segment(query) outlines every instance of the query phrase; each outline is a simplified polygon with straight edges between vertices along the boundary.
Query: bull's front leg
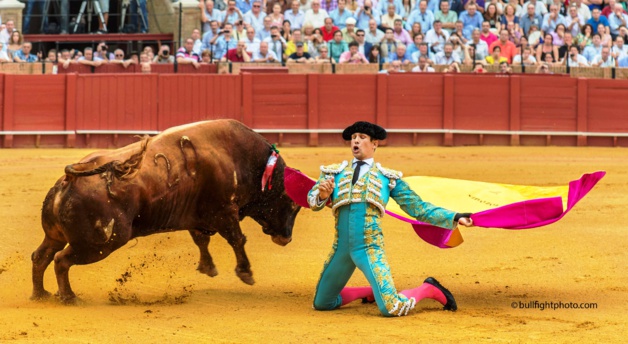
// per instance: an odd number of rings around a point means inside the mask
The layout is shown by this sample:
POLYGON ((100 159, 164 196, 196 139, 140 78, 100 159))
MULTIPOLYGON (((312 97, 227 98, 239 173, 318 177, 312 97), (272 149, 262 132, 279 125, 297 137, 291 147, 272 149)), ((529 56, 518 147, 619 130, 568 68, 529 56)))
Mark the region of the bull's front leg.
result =
POLYGON ((44 275, 45 271, 54 258, 54 256, 58 251, 62 250, 67 243, 54 240, 46 236, 41 245, 31 254, 32 266, 32 274, 33 292, 30 300, 41 300, 47 298, 51 295, 44 287, 44 275))
POLYGON ((204 235, 201 231, 197 230, 188 230, 193 239, 195 243, 198 247, 200 252, 200 258, 199 263, 197 269, 198 271, 211 277, 215 277, 218 273, 218 272, 211 256, 208 250, 208 246, 210 242, 210 235, 204 235))
POLYGON ((219 230, 220 235, 227 240, 227 241, 232 247, 236 256, 237 263, 235 271, 237 276, 245 283, 251 285, 255 284, 252 274, 249 261, 244 249, 244 246, 246 242, 246 236, 242 233, 238 220, 231 220, 228 224, 224 222, 224 227, 219 230))

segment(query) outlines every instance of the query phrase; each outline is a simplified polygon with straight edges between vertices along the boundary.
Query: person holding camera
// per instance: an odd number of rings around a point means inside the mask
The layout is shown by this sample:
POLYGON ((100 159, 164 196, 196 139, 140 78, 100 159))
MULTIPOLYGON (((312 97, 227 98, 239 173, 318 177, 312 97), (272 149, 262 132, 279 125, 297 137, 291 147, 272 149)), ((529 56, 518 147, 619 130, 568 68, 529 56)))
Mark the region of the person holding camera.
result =
POLYGON ((215 47, 213 52, 213 56, 218 60, 225 56, 228 50, 233 49, 237 47, 237 41, 232 37, 232 33, 233 27, 231 24, 226 24, 223 30, 219 32, 218 37, 215 41, 215 47))
POLYGON ((381 18, 382 14, 378 9, 373 7, 371 0, 364 0, 364 4, 356 11, 355 16, 357 22, 355 26, 359 29, 368 30, 369 28, 369 20, 375 20, 378 27, 381 23, 381 18))
POLYGON ((174 63, 174 56, 170 55, 170 48, 168 45, 162 44, 159 50, 159 54, 154 57, 153 62, 153 63, 164 64, 170 64, 174 63))
POLYGON ((576 45, 571 45, 569 49, 569 56, 567 56, 563 59, 563 63, 565 66, 572 67, 589 67, 589 63, 585 57, 579 54, 579 47, 576 45))
POLYGON ((284 59, 284 55, 283 53, 286 48, 286 42, 280 34, 279 32, 279 28, 274 25, 271 29, 271 33, 270 37, 265 38, 262 42, 267 42, 271 51, 274 52, 277 57, 277 62, 282 62, 284 59))
POLYGON ((227 4, 227 9, 225 10, 222 25, 223 29, 227 24, 235 25, 237 21, 242 21, 243 19, 243 15, 239 8, 236 7, 236 1, 234 0, 229 0, 227 4))
POLYGON ((97 47, 96 51, 93 56, 100 58, 105 61, 109 61, 114 59, 114 55, 108 52, 108 47, 105 42, 100 42, 97 47))

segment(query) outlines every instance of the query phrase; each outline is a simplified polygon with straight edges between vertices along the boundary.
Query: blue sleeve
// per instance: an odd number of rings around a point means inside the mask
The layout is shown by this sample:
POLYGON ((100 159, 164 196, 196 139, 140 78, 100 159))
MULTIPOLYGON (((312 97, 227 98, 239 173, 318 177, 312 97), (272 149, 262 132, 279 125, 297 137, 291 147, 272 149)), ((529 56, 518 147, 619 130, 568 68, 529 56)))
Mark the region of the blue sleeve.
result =
POLYGON ((391 191, 390 196, 398 203, 402 210, 419 221, 440 227, 450 229, 454 229, 457 225, 454 219, 457 213, 453 211, 432 205, 431 203, 425 202, 411 189, 407 183, 402 180, 397 180, 396 186, 391 191))

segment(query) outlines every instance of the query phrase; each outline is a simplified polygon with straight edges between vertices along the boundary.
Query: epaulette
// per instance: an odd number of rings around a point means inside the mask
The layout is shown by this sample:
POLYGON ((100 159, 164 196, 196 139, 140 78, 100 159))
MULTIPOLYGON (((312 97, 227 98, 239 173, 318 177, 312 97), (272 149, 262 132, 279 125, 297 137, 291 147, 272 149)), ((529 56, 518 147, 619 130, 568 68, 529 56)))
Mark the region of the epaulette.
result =
POLYGON ((330 174, 337 174, 344 170, 348 165, 348 163, 346 160, 339 164, 335 164, 324 166, 322 164, 320 168, 323 173, 330 174))
POLYGON ((403 175, 403 173, 399 171, 394 170, 382 167, 380 163, 376 163, 376 166, 379 171, 385 176, 391 179, 401 179, 403 175))

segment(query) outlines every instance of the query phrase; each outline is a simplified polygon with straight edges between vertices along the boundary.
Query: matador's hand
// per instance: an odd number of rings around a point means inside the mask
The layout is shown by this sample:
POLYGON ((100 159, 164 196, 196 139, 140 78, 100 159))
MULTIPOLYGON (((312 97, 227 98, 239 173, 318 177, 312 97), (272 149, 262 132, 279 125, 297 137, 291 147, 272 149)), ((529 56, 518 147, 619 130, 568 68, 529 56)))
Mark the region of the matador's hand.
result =
POLYGON ((319 200, 324 200, 328 198, 331 194, 332 193, 335 186, 334 180, 332 179, 326 179, 326 180, 320 183, 318 187, 319 195, 319 200))
POLYGON ((471 218, 467 217, 461 217, 458 221, 458 223, 465 226, 465 227, 469 227, 473 226, 473 221, 471 218))

